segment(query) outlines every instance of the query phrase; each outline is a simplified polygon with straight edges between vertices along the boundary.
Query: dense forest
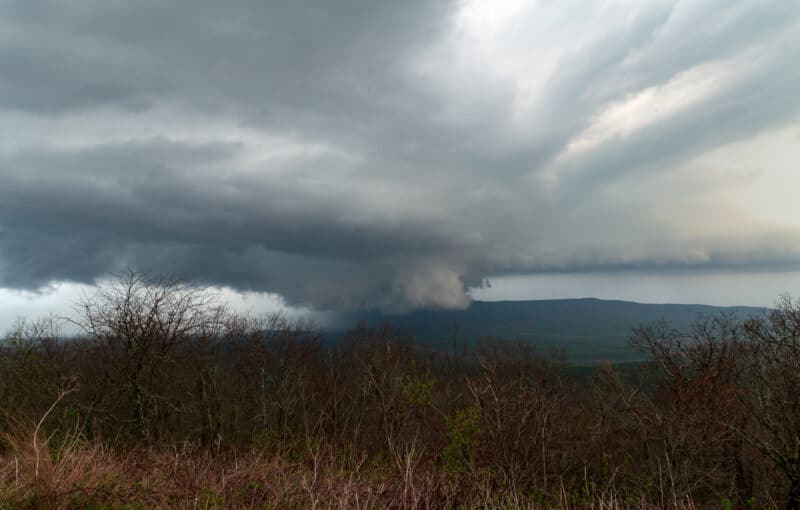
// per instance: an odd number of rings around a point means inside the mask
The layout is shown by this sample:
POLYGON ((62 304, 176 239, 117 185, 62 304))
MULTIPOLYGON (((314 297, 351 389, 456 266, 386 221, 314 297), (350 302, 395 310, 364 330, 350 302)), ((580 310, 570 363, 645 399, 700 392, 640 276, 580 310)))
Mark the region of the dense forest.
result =
POLYGON ((629 343, 650 361, 633 366, 602 365, 578 379, 560 357, 536 352, 527 343, 488 337, 475 344, 443 337, 441 350, 415 348, 414 338, 387 325, 356 324, 337 344, 325 343, 315 325, 278 315, 256 318, 231 313, 210 292, 179 281, 128 272, 101 286, 78 304, 74 318, 23 321, 6 333, 0 352, 0 508, 759 508, 800 508, 800 303, 782 297, 776 308, 745 318, 730 313, 704 318, 681 330, 661 321, 632 329, 629 343))

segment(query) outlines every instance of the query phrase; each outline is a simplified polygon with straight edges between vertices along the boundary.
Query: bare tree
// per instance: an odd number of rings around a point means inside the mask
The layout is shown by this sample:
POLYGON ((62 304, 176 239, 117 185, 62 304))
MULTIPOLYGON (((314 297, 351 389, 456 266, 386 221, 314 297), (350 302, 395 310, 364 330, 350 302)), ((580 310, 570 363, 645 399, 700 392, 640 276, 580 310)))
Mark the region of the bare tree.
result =
POLYGON ((682 333, 662 322, 634 329, 632 345, 648 353, 659 368, 661 383, 654 393, 655 404, 635 410, 637 422, 644 437, 655 446, 651 452, 658 454, 658 462, 665 464, 669 484, 680 492, 696 490, 704 485, 720 483, 731 469, 736 473, 734 483, 741 501, 748 497, 750 490, 742 474, 741 442, 732 428, 741 428, 743 412, 741 404, 742 393, 741 376, 744 370, 745 350, 739 334, 740 324, 735 315, 729 314, 714 318, 698 320, 688 332, 682 333))
POLYGON ((745 373, 745 380, 750 391, 750 413, 760 426, 757 432, 740 431, 748 441, 770 458, 789 481, 789 491, 786 508, 792 510, 800 509, 800 300, 794 300, 789 296, 783 296, 778 302, 776 308, 761 317, 754 317, 744 323, 743 331, 750 348, 748 369, 745 373))
POLYGON ((104 354, 113 370, 108 374, 111 384, 127 401, 131 415, 118 420, 133 423, 135 432, 143 438, 148 438, 152 431, 152 420, 157 416, 159 407, 168 406, 179 412, 179 402, 171 402, 162 395, 163 384, 169 384, 160 377, 162 368, 177 362, 181 346, 194 339, 210 337, 224 325, 225 308, 218 303, 215 295, 206 290, 173 278, 155 277, 129 270, 98 285, 93 293, 84 295, 78 304, 78 318, 72 320, 104 354))
MULTIPOLYGON (((785 504, 788 510, 800 510, 800 303, 787 296, 781 298, 774 309, 742 321, 733 316, 698 321, 691 332, 684 335, 661 324, 639 328, 634 331, 633 344, 650 353, 666 378, 669 399, 682 422, 691 417, 698 419, 697 423, 689 423, 692 441, 696 444, 700 430, 714 433, 705 439, 711 443, 693 446, 707 455, 713 445, 730 445, 737 439, 754 447, 770 460, 790 485, 785 504), (718 429, 715 424, 721 425, 728 433, 718 429)), ((737 455, 737 476, 741 478, 741 456, 737 455)))

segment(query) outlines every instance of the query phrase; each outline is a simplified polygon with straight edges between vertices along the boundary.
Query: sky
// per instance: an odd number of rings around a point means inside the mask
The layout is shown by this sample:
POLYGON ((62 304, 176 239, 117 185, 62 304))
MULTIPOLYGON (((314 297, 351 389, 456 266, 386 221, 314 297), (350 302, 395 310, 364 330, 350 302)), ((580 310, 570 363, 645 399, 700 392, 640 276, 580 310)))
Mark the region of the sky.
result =
POLYGON ((653 302, 769 305, 781 293, 800 290, 800 1, 418 0, 395 2, 309 0, 300 2, 182 0, 92 1, 0 1, 0 328, 17 316, 66 311, 80 293, 125 268, 180 276, 221 290, 233 306, 251 311, 380 309, 391 312, 467 306, 471 299, 518 299, 591 296, 653 302))

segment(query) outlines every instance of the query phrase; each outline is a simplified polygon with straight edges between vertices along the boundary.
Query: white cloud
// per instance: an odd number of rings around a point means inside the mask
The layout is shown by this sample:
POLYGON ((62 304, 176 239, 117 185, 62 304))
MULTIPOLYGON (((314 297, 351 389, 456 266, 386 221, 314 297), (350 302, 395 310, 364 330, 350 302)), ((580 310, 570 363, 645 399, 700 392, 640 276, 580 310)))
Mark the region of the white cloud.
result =
POLYGON ((678 73, 663 84, 648 87, 606 107, 591 120, 587 128, 570 141, 561 157, 569 157, 576 153, 590 150, 614 138, 624 138, 653 124, 666 120, 691 108, 698 107, 726 88, 735 85, 737 78, 748 73, 748 69, 737 59, 707 62, 678 73))

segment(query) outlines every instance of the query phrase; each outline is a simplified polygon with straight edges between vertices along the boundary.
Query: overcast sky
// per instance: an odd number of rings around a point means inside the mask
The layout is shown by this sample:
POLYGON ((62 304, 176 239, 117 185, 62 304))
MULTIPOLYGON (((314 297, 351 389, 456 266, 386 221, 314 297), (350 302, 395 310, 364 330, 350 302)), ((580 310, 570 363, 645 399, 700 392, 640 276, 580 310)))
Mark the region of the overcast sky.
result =
POLYGON ((800 1, 629 1, 311 1, 295 2, 183 0, 123 1, 6 1, 0 2, 0 327, 13 315, 63 307, 81 287, 127 267, 182 276, 222 288, 241 306, 317 309, 463 307, 472 296, 484 299, 593 295, 650 301, 768 304, 780 292, 800 290, 800 1))

